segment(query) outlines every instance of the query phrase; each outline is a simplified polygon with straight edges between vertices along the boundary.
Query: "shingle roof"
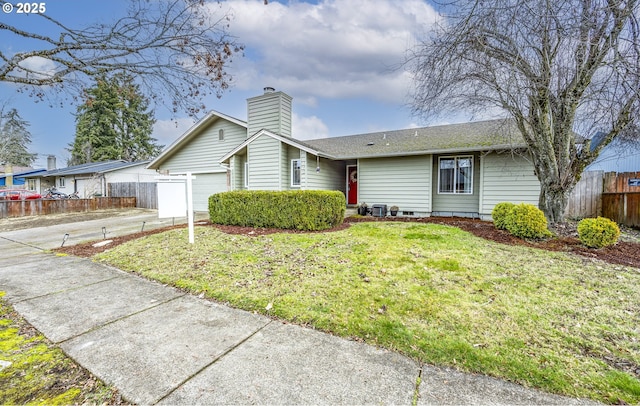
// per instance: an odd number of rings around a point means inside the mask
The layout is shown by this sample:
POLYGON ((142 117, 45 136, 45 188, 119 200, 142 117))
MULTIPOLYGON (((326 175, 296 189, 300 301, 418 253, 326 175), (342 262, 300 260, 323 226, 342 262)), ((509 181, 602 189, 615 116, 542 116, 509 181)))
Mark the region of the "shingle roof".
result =
POLYGON ((318 139, 312 140, 296 141, 324 153, 332 158, 339 159, 409 155, 506 149, 524 147, 527 146, 512 120, 495 120, 417 128, 318 139))
POLYGON ((134 166, 148 163, 149 161, 130 162, 123 160, 112 160, 110 161, 96 162, 77 165, 47 171, 39 175, 44 177, 53 176, 62 176, 86 174, 103 173, 132 166, 134 166))
MULTIPOLYGON (((18 178, 23 177, 32 176, 37 174, 46 172, 46 169, 29 169, 31 170, 27 170, 18 172, 14 172, 12 175, 14 178, 18 178)), ((0 178, 6 178, 8 175, 6 173, 2 173, 1 175, 0 173, 0 178)))

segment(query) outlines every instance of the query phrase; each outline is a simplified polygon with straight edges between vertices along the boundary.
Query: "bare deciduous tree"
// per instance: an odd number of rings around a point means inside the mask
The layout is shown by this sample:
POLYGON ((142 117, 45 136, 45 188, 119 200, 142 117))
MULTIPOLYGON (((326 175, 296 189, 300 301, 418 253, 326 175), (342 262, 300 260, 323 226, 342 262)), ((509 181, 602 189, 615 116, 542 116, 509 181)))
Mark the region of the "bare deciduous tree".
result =
POLYGON ((595 160, 602 149, 618 136, 640 138, 639 134, 629 131, 638 124, 640 108, 640 28, 638 24, 639 7, 637 0, 517 0, 473 1, 456 0, 442 5, 443 23, 414 49, 407 62, 414 75, 413 112, 431 118, 456 109, 478 111, 495 105, 516 123, 524 138, 541 184, 539 205, 551 222, 563 221, 568 198, 585 167, 595 160), (599 132, 597 145, 589 140, 599 132))
POLYGON ((12 38, 29 40, 33 48, 12 53, 0 52, 0 81, 16 84, 36 97, 45 99, 50 91, 61 91, 67 94, 80 95, 83 88, 95 78, 123 72, 135 77, 147 93, 159 102, 170 99, 170 106, 174 111, 181 110, 194 114, 203 108, 201 98, 209 94, 221 95, 229 86, 231 79, 226 70, 233 55, 242 52, 242 47, 226 32, 229 22, 229 16, 215 17, 212 5, 200 0, 131 0, 127 15, 109 24, 94 24, 81 28, 72 28, 44 13, 32 13, 29 17, 42 19, 42 32, 26 31, 5 21, 0 21, 0 32, 9 43, 12 38), (56 35, 47 34, 55 31, 56 35))

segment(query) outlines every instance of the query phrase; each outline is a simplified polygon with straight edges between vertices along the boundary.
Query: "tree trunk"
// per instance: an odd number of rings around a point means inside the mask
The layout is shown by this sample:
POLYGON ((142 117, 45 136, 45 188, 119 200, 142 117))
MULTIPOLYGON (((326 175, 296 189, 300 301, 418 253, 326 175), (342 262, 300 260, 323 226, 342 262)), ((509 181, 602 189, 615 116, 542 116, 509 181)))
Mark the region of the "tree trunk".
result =
POLYGON ((564 222, 565 218, 565 212, 572 188, 568 187, 563 187, 556 182, 546 180, 541 182, 541 189, 539 199, 539 207, 544 213, 549 223, 552 224, 564 222))

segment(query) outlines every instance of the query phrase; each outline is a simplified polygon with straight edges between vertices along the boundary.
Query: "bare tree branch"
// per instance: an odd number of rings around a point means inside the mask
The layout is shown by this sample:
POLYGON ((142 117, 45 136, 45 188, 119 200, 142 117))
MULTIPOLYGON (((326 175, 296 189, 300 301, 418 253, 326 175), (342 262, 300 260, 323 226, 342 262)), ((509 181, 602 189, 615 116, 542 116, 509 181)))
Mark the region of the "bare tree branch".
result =
MULTIPOLYGON (((22 91, 29 91, 34 97, 43 98, 51 92, 61 92, 77 96, 93 78, 123 72, 133 75, 155 101, 171 100, 171 107, 174 111, 183 110, 193 115, 202 109, 202 98, 210 93, 219 96, 230 86, 232 79, 226 70, 234 55, 242 54, 243 46, 226 32, 230 18, 219 10, 217 18, 211 5, 199 0, 131 0, 127 15, 110 24, 94 24, 81 28, 71 28, 46 14, 32 14, 32 18, 41 18, 43 27, 48 27, 47 32, 58 31, 57 36, 48 36, 43 33, 30 32, 4 22, 0 22, 0 31, 18 38, 33 40, 41 45, 37 49, 21 50, 12 54, 0 53, 0 81, 18 85, 22 91), (33 67, 34 57, 48 66, 45 72, 33 67)), ((0 0, 0 6, 6 2, 0 0)))
POLYGON ((638 25, 639 9, 638 0, 497 0, 491 2, 454 0, 441 6, 448 13, 446 22, 415 48, 406 63, 414 77, 413 113, 428 118, 434 118, 453 110, 480 111, 496 105, 515 121, 528 145, 542 187, 540 206, 551 221, 562 221, 567 198, 585 167, 595 160, 602 149, 618 136, 640 138, 640 134, 631 135, 631 128, 637 128, 640 110, 640 39, 638 25), (588 141, 595 133, 604 134, 599 145, 591 145, 588 141))

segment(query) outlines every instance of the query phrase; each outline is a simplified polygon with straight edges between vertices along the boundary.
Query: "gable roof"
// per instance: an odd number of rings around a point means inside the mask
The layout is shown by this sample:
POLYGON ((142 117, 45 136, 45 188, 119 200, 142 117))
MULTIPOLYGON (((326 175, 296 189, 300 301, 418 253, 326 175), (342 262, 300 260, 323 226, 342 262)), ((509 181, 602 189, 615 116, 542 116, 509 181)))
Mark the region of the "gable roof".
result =
POLYGON ((316 155, 331 158, 329 156, 302 141, 289 137, 276 134, 268 130, 262 129, 244 141, 222 157, 220 158, 219 162, 221 163, 226 161, 256 139, 262 136, 267 136, 278 140, 312 154, 312 155, 316 155))
POLYGON ((370 133, 338 137, 325 138, 305 141, 310 147, 317 149, 336 159, 348 159, 443 153, 481 151, 520 148, 526 147, 525 142, 512 120, 505 119, 494 120, 436 126, 370 133))
POLYGON ((49 177, 52 176, 63 176, 100 173, 105 173, 129 167, 142 165, 147 163, 150 161, 144 161, 130 162, 123 160, 109 160, 111 161, 96 162, 81 164, 58 169, 50 170, 43 173, 36 174, 35 176, 49 177))
POLYGON ((158 169, 160 164, 171 156, 214 121, 221 119, 225 120, 245 128, 247 128, 247 122, 238 119, 213 110, 211 111, 191 127, 182 135, 161 152, 156 158, 151 161, 147 167, 147 169, 158 169))

